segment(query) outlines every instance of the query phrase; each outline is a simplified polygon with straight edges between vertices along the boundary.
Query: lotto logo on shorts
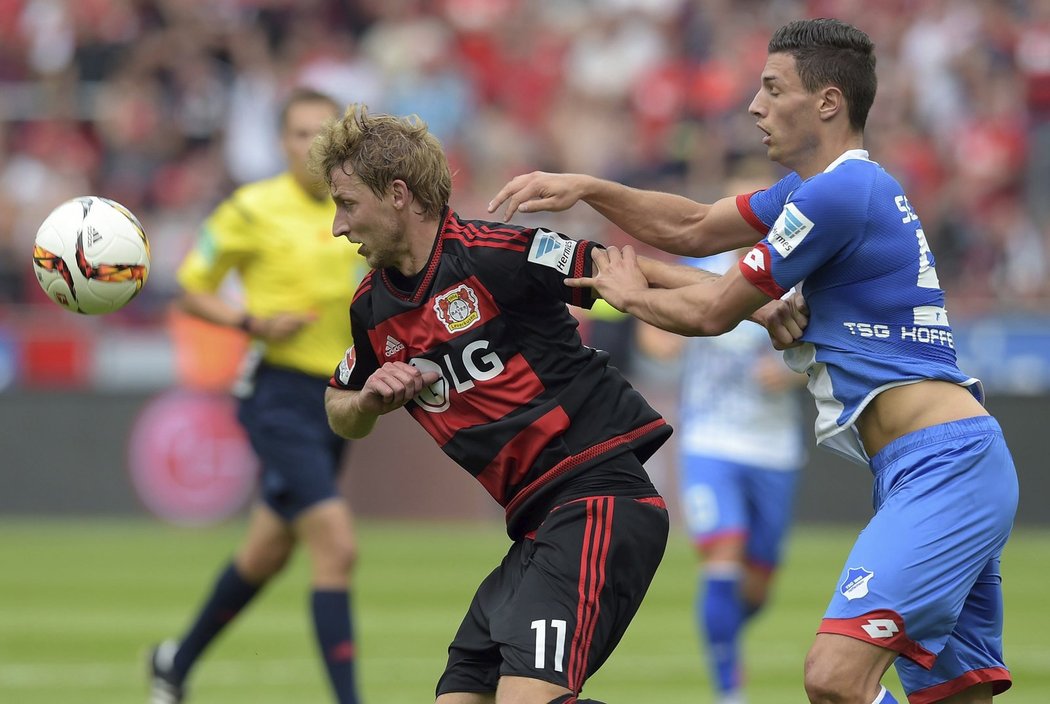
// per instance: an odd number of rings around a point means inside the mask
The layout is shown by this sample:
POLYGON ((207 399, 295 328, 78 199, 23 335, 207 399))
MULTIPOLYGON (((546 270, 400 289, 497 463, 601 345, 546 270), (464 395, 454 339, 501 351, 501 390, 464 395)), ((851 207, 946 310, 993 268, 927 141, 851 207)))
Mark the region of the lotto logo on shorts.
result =
POLYGON ((854 568, 848 568, 846 577, 844 581, 840 586, 840 592, 850 601, 867 596, 868 592, 868 584, 875 574, 862 567, 854 568))
POLYGON ((891 638, 901 630, 894 621, 890 619, 871 619, 860 627, 872 638, 876 639, 891 638))

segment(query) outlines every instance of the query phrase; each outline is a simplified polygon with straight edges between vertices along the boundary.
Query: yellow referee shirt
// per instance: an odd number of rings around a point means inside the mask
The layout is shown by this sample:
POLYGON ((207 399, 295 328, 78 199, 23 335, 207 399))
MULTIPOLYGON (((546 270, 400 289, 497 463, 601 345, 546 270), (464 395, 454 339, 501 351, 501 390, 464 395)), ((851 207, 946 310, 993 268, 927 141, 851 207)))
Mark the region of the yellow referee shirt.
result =
POLYGON ((366 262, 344 238, 333 238, 331 231, 335 205, 330 198, 318 200, 302 189, 289 173, 242 186, 216 208, 203 225, 199 239, 178 270, 177 281, 189 292, 216 293, 230 269, 237 272, 249 314, 263 318, 279 313, 315 313, 318 317, 287 341, 267 343, 262 358, 269 363, 317 376, 329 376, 351 343, 348 309, 357 286, 368 269, 366 262))

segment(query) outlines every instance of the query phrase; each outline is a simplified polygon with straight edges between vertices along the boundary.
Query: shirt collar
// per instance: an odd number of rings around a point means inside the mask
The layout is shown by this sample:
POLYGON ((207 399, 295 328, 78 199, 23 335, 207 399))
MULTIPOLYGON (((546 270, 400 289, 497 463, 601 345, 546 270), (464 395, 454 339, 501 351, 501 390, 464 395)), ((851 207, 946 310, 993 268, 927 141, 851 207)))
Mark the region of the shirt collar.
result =
POLYGON ((852 149, 846 151, 830 164, 824 171, 826 173, 832 171, 839 165, 845 161, 851 159, 858 159, 870 161, 868 151, 864 149, 852 149))

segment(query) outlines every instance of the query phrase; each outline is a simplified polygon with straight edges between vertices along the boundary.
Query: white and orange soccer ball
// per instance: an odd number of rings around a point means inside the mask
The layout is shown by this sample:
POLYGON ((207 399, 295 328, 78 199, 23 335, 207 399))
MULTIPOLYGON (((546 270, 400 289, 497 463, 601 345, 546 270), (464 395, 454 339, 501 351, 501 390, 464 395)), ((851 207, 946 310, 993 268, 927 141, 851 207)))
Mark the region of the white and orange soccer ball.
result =
POLYGON ((33 257, 35 275, 43 290, 53 302, 73 312, 92 315, 112 312, 120 309, 139 293, 147 279, 150 266, 150 247, 142 225, 131 211, 115 201, 98 196, 82 196, 65 202, 55 208, 42 223, 36 235, 33 257))

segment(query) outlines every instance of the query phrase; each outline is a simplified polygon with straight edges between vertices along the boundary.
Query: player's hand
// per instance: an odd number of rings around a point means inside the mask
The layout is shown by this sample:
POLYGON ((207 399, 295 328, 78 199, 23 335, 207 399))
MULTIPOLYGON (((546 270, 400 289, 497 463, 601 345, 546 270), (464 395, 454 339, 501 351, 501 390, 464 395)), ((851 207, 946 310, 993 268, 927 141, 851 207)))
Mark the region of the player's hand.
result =
POLYGON ((360 393, 359 402, 361 410, 374 415, 381 415, 404 406, 425 388, 442 378, 436 371, 423 371, 407 363, 398 361, 386 363, 372 374, 366 381, 360 393))
POLYGON ((626 244, 622 250, 612 245, 606 249, 596 248, 592 249, 592 260, 596 272, 592 277, 566 278, 563 283, 571 287, 582 288, 589 287, 594 289, 601 298, 618 310, 625 313, 628 299, 634 294, 648 289, 648 282, 641 270, 634 248, 626 244))
POLYGON ((489 203, 487 209, 489 213, 493 213, 506 201, 506 205, 503 220, 510 221, 515 213, 548 211, 555 212, 566 210, 580 200, 583 195, 583 183, 586 177, 579 174, 559 174, 536 171, 531 173, 517 176, 508 182, 489 203))
POLYGON ((272 316, 252 318, 250 332, 253 337, 270 342, 278 342, 286 340, 294 336, 305 326, 315 321, 318 317, 316 313, 278 313, 272 316))
POLYGON ((809 309, 801 293, 797 292, 780 300, 771 301, 756 312, 756 318, 767 330, 774 348, 778 350, 782 350, 801 345, 801 338, 809 321, 809 309))

